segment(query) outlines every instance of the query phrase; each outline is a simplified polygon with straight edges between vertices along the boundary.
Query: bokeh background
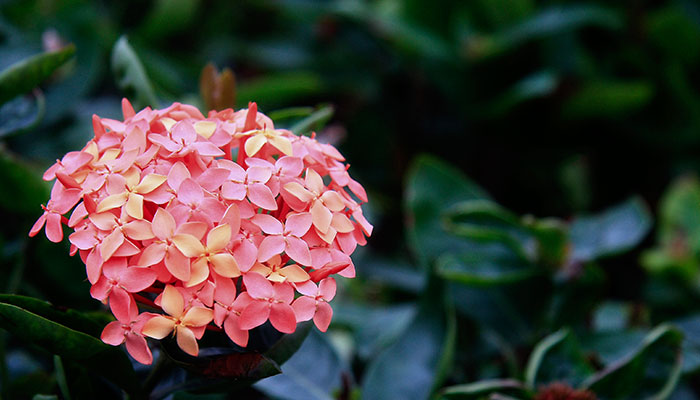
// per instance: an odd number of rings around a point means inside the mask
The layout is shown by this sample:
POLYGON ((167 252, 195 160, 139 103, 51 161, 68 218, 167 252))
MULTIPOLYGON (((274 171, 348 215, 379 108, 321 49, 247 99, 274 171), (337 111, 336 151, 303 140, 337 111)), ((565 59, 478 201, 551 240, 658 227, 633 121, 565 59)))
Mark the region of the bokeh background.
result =
MULTIPOLYGON (((700 398, 700 182, 700 4, 690 0, 568 1, 502 0, 257 1, 171 0, 152 1, 8 0, 0 1, 0 70, 36 54, 75 44, 75 56, 32 91, 5 101, 0 108, 0 285, 4 292, 31 296, 83 311, 99 311, 100 303, 90 298, 81 260, 67 257, 68 244, 53 245, 44 238, 26 238, 51 188, 39 178, 44 169, 68 151, 79 149, 92 137, 91 116, 121 118, 120 99, 127 95, 137 107, 185 102, 206 108, 199 80, 207 63, 233 71, 235 86, 226 87, 238 109, 253 101, 282 126, 315 129, 320 139, 337 145, 351 164, 350 173, 367 188, 371 200, 364 210, 376 227, 367 247, 354 256, 359 278, 342 282, 329 335, 312 334, 281 374, 245 390, 245 397, 290 399, 365 398, 488 397, 492 391, 523 398, 541 397, 553 381, 589 390, 601 399, 700 398), (293 372, 308 369, 319 375, 307 380, 293 372), (487 380, 484 386, 456 386, 487 380)), ((1 390, 4 398, 30 398, 37 393, 65 395, 60 382, 80 380, 97 391, 101 382, 76 366, 64 377, 49 354, 6 333, 2 338, 1 390)), ((200 398, 182 391, 175 398, 200 398)))

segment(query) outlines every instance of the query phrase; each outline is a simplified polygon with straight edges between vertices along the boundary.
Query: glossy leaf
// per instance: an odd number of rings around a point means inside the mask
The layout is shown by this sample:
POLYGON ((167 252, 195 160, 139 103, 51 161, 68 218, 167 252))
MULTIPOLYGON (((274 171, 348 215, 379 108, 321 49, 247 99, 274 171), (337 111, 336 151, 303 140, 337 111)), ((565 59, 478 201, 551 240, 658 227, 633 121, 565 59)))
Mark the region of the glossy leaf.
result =
POLYGON ((255 384, 256 388, 272 398, 292 400, 300 399, 319 400, 329 400, 335 398, 334 394, 342 389, 343 374, 350 374, 333 347, 328 341, 325 336, 314 329, 299 349, 282 367, 282 373, 262 380, 255 384), (312 374, 308 373, 313 370, 312 374))
POLYGON ((593 391, 602 399, 652 398, 659 399, 665 399, 672 393, 679 380, 682 369, 682 357, 681 348, 683 337, 680 331, 668 325, 661 325, 649 333, 635 351, 616 361, 591 377, 582 386, 593 391))
POLYGON ((364 400, 398 398, 409 400, 414 399, 425 399, 439 387, 452 360, 455 342, 456 329, 453 311, 446 305, 442 285, 434 277, 426 291, 426 296, 417 314, 405 331, 396 341, 374 359, 369 365, 363 380, 362 388, 364 400))
MULTIPOLYGON (((130 362, 125 352, 118 348, 105 344, 99 339, 79 331, 18 306, 1 301, 0 306, 0 326, 23 340, 40 347, 51 353, 56 354, 66 359, 79 361, 84 365, 90 367, 92 372, 101 375, 129 392, 134 392, 137 386, 137 382, 130 362)), ((53 313, 47 312, 50 318, 53 313)))
POLYGON ((158 106, 158 101, 155 92, 141 61, 125 36, 123 36, 118 39, 113 48, 111 58, 112 69, 118 86, 130 100, 135 108, 140 109, 146 106, 158 106))
POLYGON ((700 315, 696 314, 674 321, 674 324, 679 330, 683 332, 684 339, 682 348, 683 356, 683 373, 693 373, 700 370, 700 315))
POLYGON ((422 265, 426 265, 447 252, 471 248, 463 240, 447 234, 441 222, 442 214, 449 208, 462 201, 478 199, 488 199, 488 195, 478 186, 467 178, 458 170, 433 157, 427 156, 421 156, 414 161, 408 173, 404 202, 408 214, 407 227, 408 242, 418 258, 422 265))
POLYGON ((478 250, 456 255, 449 254, 439 258, 436 265, 437 273, 444 278, 470 286, 488 286, 516 282, 533 276, 539 272, 532 264, 516 256, 507 248, 498 244, 484 246, 478 250))
POLYGON ((0 191, 0 205, 3 209, 26 214, 34 215, 38 218, 42 211, 39 207, 40 204, 45 203, 49 193, 49 187, 46 183, 42 181, 39 171, 35 171, 28 165, 3 151, 0 151, 0 180, 13 189, 0 191))
POLYGON ((651 217, 646 205, 640 198, 633 198, 625 202, 596 215, 576 218, 571 225, 570 235, 573 248, 571 257, 578 261, 585 261, 619 253, 635 246, 646 236, 652 225, 651 217))
POLYGON ((323 127, 332 117, 334 113, 334 110, 332 106, 324 106, 296 123, 289 128, 293 132, 297 134, 303 134, 312 131, 320 131, 323 127))
POLYGON ((263 78, 247 81, 240 81, 237 86, 237 100, 240 107, 246 107, 249 101, 256 101, 261 109, 282 105, 294 98, 318 94, 323 90, 324 86, 323 81, 318 75, 306 72, 299 72, 295 73, 287 73, 274 75, 270 74, 263 78))
POLYGON ((45 100, 43 95, 40 91, 36 91, 30 96, 18 97, 0 106, 0 138, 13 136, 30 130, 36 127, 41 121, 45 113, 45 100))
POLYGON ((28 92, 32 89, 51 76, 53 72, 73 57, 76 51, 75 46, 70 45, 58 51, 39 54, 14 64, 0 72, 0 105, 17 96, 28 92))
POLYGON ((525 382, 530 389, 537 389, 540 385, 555 382, 564 382, 573 387, 578 386, 589 374, 593 372, 593 368, 588 364, 583 355, 576 340, 569 329, 562 329, 546 337, 537 344, 529 358, 525 373, 525 382))
POLYGON ((295 333, 282 335, 273 345, 263 352, 230 348, 201 348, 199 357, 193 357, 181 351, 173 339, 169 339, 161 341, 167 357, 180 367, 191 373, 190 378, 173 388, 163 388, 155 393, 164 396, 176 389, 209 393, 228 392, 248 386, 262 379, 282 373, 280 366, 293 356, 302 345, 311 330, 312 322, 298 324, 295 333))
POLYGON ((605 82, 595 82, 587 83, 566 102, 562 111, 565 116, 575 118, 618 117, 640 109, 650 102, 654 94, 654 87, 647 81, 607 81, 605 82))

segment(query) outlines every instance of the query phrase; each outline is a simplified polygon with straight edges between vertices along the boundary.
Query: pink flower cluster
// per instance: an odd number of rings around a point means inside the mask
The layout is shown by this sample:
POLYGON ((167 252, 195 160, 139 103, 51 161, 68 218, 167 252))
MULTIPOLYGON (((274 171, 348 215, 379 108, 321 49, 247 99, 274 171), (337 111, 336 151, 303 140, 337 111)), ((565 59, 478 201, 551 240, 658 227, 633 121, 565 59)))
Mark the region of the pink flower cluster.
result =
POLYGON ((159 111, 148 108, 136 113, 126 99, 122 103, 124 122, 93 116, 94 138, 80 151, 70 152, 46 171, 44 180, 56 180, 43 214, 31 229, 30 236, 36 235, 44 225, 47 238, 56 243, 63 239, 62 225, 70 227, 71 254, 78 253, 85 264, 92 297, 109 304, 116 320, 105 327, 101 339, 114 346, 125 342, 128 352, 141 363, 153 362, 145 337, 160 339, 173 334, 180 348, 191 355, 198 355, 198 341, 207 329, 223 329, 234 343, 246 347, 249 330, 268 322, 282 333, 293 333, 298 322, 312 319, 319 330, 326 331, 333 313, 328 303, 335 295, 336 285, 333 274, 351 278, 356 274, 350 255, 372 233, 372 226, 364 217, 360 205, 368 200, 364 188, 350 177, 343 157, 333 146, 274 127, 273 121, 258 111, 255 103, 242 110, 211 111, 205 118, 195 107, 177 103, 159 111), (139 312, 139 305, 156 312, 139 312))

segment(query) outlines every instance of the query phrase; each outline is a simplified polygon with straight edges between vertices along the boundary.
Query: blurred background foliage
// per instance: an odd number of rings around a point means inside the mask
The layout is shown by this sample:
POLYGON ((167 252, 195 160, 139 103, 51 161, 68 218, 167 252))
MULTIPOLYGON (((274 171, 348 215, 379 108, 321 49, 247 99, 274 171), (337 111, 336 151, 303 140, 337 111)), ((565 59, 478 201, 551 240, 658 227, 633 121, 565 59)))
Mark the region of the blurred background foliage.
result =
MULTIPOLYGON (((74 342, 94 346, 95 327, 84 321, 101 320, 100 303, 90 298, 81 260, 67 257, 68 243, 56 247, 43 238, 28 239, 26 235, 48 197, 49 186, 40 180, 41 172, 68 151, 79 149, 92 136, 91 115, 120 119, 120 98, 127 95, 137 108, 187 102, 201 107, 246 106, 251 100, 280 124, 301 134, 316 129, 321 140, 336 144, 352 164, 351 174, 367 188, 371 199, 365 210, 376 228, 368 246, 355 253, 358 279, 342 280, 330 334, 311 333, 280 373, 243 390, 236 398, 313 399, 531 398, 542 399, 700 399, 700 180, 700 5, 691 0, 575 1, 495 0, 450 1, 390 0, 271 1, 163 0, 150 1, 6 0, 0 2, 0 123, 0 281, 7 296, 0 298, 0 324, 11 332, 26 315, 41 315, 35 329, 71 329, 83 335, 74 342), (80 311, 79 318, 39 303, 21 302, 11 294, 31 296, 80 311)), ((101 373, 95 356, 86 361, 71 353, 52 351, 51 338, 3 333, 0 344, 2 398, 88 398, 108 388, 115 396, 135 381, 143 382, 149 371, 136 367, 136 380, 117 371, 101 373)), ((145 379, 154 396, 188 399, 228 399, 227 386, 172 386, 185 378, 182 372, 163 379, 159 385, 145 379)))

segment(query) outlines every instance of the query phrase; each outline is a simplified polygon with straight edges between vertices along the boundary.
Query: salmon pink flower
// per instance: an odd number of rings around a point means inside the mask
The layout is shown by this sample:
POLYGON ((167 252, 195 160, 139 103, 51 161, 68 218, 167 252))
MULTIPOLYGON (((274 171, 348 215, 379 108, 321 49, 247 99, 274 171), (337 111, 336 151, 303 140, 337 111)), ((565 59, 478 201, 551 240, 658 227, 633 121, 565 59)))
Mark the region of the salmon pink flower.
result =
POLYGON ((142 333, 146 336, 161 340, 173 331, 178 345, 182 350, 191 355, 197 356, 199 349, 197 341, 203 334, 203 328, 213 320, 213 310, 203 307, 192 307, 185 310, 183 297, 175 287, 169 285, 165 287, 162 295, 161 306, 168 315, 155 315, 146 322, 143 328, 142 333))
POLYGON ((272 284, 263 276, 255 272, 249 272, 242 277, 248 294, 252 300, 242 311, 240 317, 240 328, 248 330, 261 325, 269 319, 272 325, 279 331, 285 333, 293 333, 296 327, 296 323, 294 311, 290 305, 294 297, 294 289, 288 283, 278 283, 272 284))
POLYGON ((291 305, 294 310, 298 321, 306 321, 313 318, 314 323, 320 331, 325 332, 330 324, 332 317, 332 309, 329 303, 334 297, 336 293, 336 281, 332 278, 325 278, 320 282, 318 288, 314 283, 309 281, 302 283, 296 285, 297 290, 304 295, 295 300, 291 305))
POLYGON ((125 342, 128 353, 139 362, 143 364, 152 364, 153 356, 141 331, 147 319, 145 314, 139 315, 137 306, 133 299, 129 297, 128 304, 125 309, 119 309, 111 308, 117 320, 106 325, 101 335, 101 339, 106 343, 115 346, 117 346, 125 342))
POLYGON ((206 118, 193 106, 175 103, 163 109, 147 108, 136 112, 127 100, 122 100, 123 121, 93 116, 94 137, 79 151, 70 152, 46 171, 43 179, 55 181, 49 201, 29 234, 34 237, 43 227, 49 240, 56 242, 63 240, 63 224, 74 230, 69 236, 71 256, 78 253, 85 265, 92 297, 108 305, 117 320, 108 324, 101 335, 104 342, 114 345, 126 344, 127 351, 140 363, 153 362, 145 337, 160 339, 172 334, 182 350, 191 355, 199 354, 199 342, 206 330, 222 330, 231 341, 242 347, 248 346, 249 332, 269 320, 272 327, 283 333, 294 332, 298 322, 313 319, 318 329, 327 330, 333 314, 329 303, 335 295, 335 275, 353 277, 356 273, 350 256, 358 245, 364 245, 373 228, 361 211, 368 197, 361 185, 350 177, 345 159, 333 146, 317 142, 315 137, 298 136, 289 131, 275 128, 272 120, 258 111, 255 102, 248 109, 211 111, 206 118), (139 305, 147 306, 149 311, 139 314, 139 305))

